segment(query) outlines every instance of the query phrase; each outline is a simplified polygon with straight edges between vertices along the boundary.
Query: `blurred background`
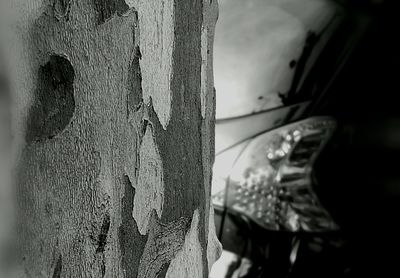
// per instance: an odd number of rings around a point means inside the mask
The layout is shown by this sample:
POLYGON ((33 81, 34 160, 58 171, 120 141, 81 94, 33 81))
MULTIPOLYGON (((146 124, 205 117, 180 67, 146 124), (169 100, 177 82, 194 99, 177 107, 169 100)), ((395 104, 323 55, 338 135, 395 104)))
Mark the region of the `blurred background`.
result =
POLYGON ((399 31, 398 17, 400 1, 377 0, 219 0, 220 14, 216 29, 214 57, 215 83, 217 99, 216 152, 214 169, 213 192, 217 232, 224 248, 223 256, 213 268, 211 278, 248 277, 356 277, 367 274, 382 277, 397 277, 400 273, 398 266, 400 242, 399 214, 400 210, 400 119, 398 78, 400 63, 398 35, 399 31))

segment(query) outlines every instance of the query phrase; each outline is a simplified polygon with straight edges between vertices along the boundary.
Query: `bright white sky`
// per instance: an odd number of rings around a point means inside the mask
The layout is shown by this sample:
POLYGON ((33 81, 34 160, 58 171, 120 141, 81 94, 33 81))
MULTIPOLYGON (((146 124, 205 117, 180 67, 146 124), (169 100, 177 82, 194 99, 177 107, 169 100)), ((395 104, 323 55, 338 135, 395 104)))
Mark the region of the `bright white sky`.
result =
POLYGON ((308 30, 319 31, 329 22, 336 10, 330 1, 322 0, 219 0, 220 13, 216 29, 215 48, 214 55, 215 85, 217 92, 217 119, 247 114, 282 105, 277 92, 285 93, 289 90, 294 72, 289 66, 290 61, 300 58, 308 30))

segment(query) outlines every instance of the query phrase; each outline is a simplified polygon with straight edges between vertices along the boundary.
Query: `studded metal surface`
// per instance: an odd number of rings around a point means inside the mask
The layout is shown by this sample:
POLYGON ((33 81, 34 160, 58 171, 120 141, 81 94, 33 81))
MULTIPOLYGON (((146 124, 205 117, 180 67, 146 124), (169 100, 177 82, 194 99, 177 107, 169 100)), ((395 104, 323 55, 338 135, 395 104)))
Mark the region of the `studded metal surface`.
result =
POLYGON ((214 206, 226 206, 230 209, 245 215, 266 229, 273 230, 316 232, 334 230, 338 228, 325 209, 323 208, 313 190, 312 175, 313 163, 336 127, 335 122, 329 118, 323 117, 310 119, 284 127, 262 135, 252 140, 233 167, 230 175, 226 180, 227 191, 221 191, 213 196, 214 206))

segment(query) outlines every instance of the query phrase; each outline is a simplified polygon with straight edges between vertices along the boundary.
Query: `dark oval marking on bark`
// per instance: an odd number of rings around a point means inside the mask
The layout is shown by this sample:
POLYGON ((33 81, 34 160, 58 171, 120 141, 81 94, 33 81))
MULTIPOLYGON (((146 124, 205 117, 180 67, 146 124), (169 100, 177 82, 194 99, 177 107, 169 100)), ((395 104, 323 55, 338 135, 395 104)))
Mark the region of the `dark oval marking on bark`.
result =
POLYGON ((113 17, 116 14, 120 16, 124 14, 131 9, 129 7, 126 3, 125 0, 93 0, 94 5, 98 15, 98 24, 102 24, 113 17))
POLYGON ((109 214, 106 214, 103 220, 101 231, 98 238, 98 246, 96 252, 97 253, 103 253, 105 249, 107 242, 108 233, 110 228, 111 223, 109 214))
POLYGON ((27 127, 26 138, 28 142, 36 142, 51 139, 63 131, 69 124, 75 111, 74 89, 73 85, 75 77, 74 68, 68 59, 59 55, 52 55, 47 63, 39 69, 38 83, 34 98, 34 102, 30 110, 27 127))
POLYGON ((59 278, 61 277, 62 267, 62 255, 59 255, 58 259, 56 263, 56 266, 55 266, 52 278, 59 278))

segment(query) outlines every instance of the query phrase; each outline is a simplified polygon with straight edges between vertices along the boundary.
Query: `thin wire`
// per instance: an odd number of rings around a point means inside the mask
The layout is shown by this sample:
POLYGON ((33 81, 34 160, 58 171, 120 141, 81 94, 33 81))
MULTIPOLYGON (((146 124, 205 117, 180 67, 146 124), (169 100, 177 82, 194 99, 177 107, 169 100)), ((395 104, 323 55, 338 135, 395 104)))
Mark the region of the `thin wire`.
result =
MULTIPOLYGON (((223 232, 225 223, 226 215, 227 217, 228 208, 227 204, 228 200, 228 191, 230 184, 230 177, 228 176, 226 180, 226 185, 224 190, 224 194, 223 209, 221 222, 219 231, 218 236, 219 241, 222 242, 223 236, 223 232)), ((251 141, 250 139, 247 143, 239 153, 232 164, 232 170, 235 165, 243 153, 247 148, 249 145, 251 141)))

